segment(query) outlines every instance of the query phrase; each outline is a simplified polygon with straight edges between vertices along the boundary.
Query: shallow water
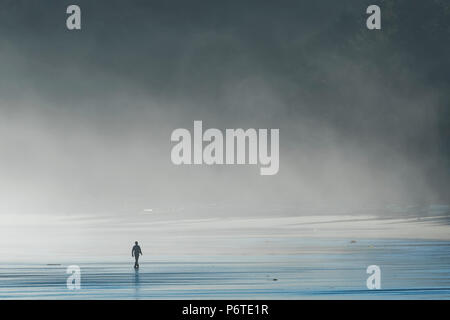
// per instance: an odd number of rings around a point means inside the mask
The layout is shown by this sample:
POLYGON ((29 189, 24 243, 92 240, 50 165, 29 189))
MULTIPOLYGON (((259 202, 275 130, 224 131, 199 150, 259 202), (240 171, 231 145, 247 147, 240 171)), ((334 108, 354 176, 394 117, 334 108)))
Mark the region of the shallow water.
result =
POLYGON ((130 257, 124 257, 124 261, 78 263, 77 258, 60 265, 2 263, 0 269, 0 299, 7 299, 356 299, 450 299, 450 241, 400 240, 359 240, 355 243, 340 239, 277 239, 283 247, 301 248, 301 252, 285 255, 231 256, 227 255, 213 256, 186 256, 152 257, 141 261, 139 271, 135 271, 130 257), (366 286, 366 268, 370 265, 378 265, 381 269, 381 290, 368 290, 366 286), (68 265, 79 265, 81 269, 81 290, 68 290, 66 284, 67 277, 66 270, 68 265))

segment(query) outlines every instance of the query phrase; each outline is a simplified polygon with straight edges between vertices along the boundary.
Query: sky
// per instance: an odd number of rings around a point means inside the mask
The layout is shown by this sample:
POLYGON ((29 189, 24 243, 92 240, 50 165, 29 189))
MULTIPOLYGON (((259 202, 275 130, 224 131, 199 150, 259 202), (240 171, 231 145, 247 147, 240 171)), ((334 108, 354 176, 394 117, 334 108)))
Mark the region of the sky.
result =
MULTIPOLYGON (((335 213, 371 210, 381 214, 394 205, 404 209, 387 213, 394 215, 416 208, 449 204, 449 120, 450 50, 449 6, 442 1, 379 1, 382 12, 382 29, 373 31, 365 29, 366 9, 370 1, 177 1, 48 1, 0 0, 0 215, 105 215, 132 216, 150 208, 164 215, 188 217, 201 213, 212 217, 258 215, 300 215, 308 213, 335 213), (172 131, 178 128, 193 130, 193 120, 202 120, 204 128, 276 128, 280 130, 280 170, 276 176, 260 176, 258 166, 175 166, 170 159, 172 131), (81 6, 82 30, 67 31, 65 9, 70 3, 81 6)), ((420 214, 428 214, 428 209, 413 209, 420 214)))

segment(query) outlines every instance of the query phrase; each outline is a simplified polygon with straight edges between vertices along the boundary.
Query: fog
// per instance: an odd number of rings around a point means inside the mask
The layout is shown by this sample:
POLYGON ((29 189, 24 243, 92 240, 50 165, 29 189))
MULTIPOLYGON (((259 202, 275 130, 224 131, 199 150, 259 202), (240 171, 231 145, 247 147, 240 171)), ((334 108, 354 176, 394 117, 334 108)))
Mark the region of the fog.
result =
MULTIPOLYGON (((30 2, 0 0, 0 214, 101 215, 135 215, 147 208, 155 208, 155 213, 191 217, 201 213, 214 217, 233 215, 300 215, 310 213, 343 213, 367 211, 395 215, 409 209, 392 212, 387 209, 394 205, 403 208, 420 207, 414 211, 424 215, 431 204, 447 204, 449 200, 448 95, 448 74, 438 81, 430 76, 435 67, 418 47, 412 52, 410 44, 423 38, 398 42, 393 30, 412 25, 402 11, 387 11, 382 30, 377 33, 365 29, 367 1, 287 1, 282 3, 191 1, 77 1, 82 11, 82 31, 68 31, 65 27, 67 1, 30 2), (193 129, 193 120, 202 120, 205 128, 280 128, 280 170, 276 176, 261 176, 256 165, 174 166, 170 159, 172 131, 178 128, 193 129)), ((442 55, 433 56, 440 68, 448 68, 447 44, 442 43, 442 55)), ((410 15, 420 15, 419 2, 412 1, 410 15)), ((392 10, 392 1, 380 1, 392 10)), ((435 44, 438 48, 443 39, 437 39, 435 44)))

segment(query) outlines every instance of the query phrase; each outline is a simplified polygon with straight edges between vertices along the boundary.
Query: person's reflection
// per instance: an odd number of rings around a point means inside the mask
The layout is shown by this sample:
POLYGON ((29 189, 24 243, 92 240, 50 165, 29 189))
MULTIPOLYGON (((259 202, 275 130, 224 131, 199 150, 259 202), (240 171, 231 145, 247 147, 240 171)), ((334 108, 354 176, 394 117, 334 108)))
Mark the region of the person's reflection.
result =
POLYGON ((139 273, 139 269, 135 269, 134 285, 135 289, 135 297, 136 299, 139 298, 140 292, 139 293, 140 284, 139 273))

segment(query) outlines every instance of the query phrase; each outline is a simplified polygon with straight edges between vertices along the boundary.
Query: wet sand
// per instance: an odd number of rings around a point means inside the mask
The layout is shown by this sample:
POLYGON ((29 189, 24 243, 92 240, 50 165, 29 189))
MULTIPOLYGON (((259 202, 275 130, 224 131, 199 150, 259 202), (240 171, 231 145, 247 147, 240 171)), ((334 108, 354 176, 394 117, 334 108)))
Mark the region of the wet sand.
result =
POLYGON ((357 239, 355 243, 348 239, 337 238, 323 239, 280 238, 282 237, 258 239, 263 244, 270 243, 272 247, 279 246, 290 252, 285 254, 233 255, 223 254, 215 256, 211 255, 143 256, 139 271, 134 270, 131 256, 127 261, 85 262, 73 258, 58 265, 49 265, 42 263, 1 263, 0 268, 0 299, 7 299, 450 299, 450 241, 401 239, 357 239), (81 266, 81 290, 69 290, 66 286, 66 267, 73 264, 81 266), (381 290, 368 290, 366 286, 366 268, 370 265, 378 265, 381 269, 381 290))

